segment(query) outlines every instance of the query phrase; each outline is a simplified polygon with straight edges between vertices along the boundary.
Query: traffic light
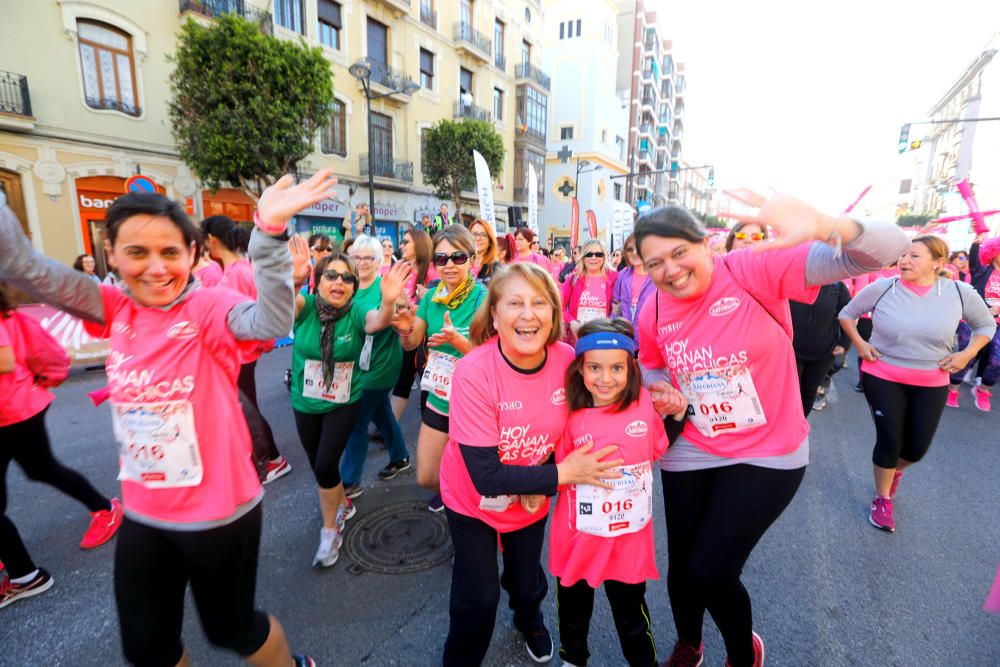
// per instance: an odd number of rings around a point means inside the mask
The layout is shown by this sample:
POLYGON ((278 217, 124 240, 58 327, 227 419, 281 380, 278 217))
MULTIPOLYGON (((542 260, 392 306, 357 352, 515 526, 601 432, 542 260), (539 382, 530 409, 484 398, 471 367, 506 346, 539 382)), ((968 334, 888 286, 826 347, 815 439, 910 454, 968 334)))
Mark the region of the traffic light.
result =
POLYGON ((910 148, 909 135, 911 125, 909 123, 902 125, 898 145, 898 153, 904 153, 910 148))
POLYGON ((708 169, 707 184, 709 188, 714 187, 715 183, 715 178, 714 167, 709 167, 708 169))

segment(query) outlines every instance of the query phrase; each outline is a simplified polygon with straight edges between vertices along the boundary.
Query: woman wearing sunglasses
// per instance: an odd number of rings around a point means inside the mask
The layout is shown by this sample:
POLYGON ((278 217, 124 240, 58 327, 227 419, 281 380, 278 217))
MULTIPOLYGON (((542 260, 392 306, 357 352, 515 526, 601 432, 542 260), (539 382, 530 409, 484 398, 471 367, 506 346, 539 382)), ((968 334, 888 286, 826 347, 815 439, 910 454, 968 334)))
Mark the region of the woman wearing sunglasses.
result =
POLYGON ((634 235, 630 235, 625 241, 623 254, 624 260, 627 265, 619 274, 614 284, 613 297, 613 308, 615 314, 631 322, 637 331, 638 315, 649 296, 655 293, 655 289, 635 248, 634 235))
POLYGON ((390 326, 396 303, 411 272, 409 262, 399 262, 380 280, 380 307, 371 310, 369 301, 355 299, 359 286, 359 274, 353 259, 341 253, 327 255, 317 263, 314 270, 316 289, 314 294, 296 296, 295 309, 291 399, 297 430, 318 484, 322 523, 319 546, 313 561, 314 566, 330 567, 337 561, 343 538, 344 523, 355 511, 347 502, 339 470, 340 460, 361 410, 362 380, 361 359, 366 337, 390 326))
POLYGON ((381 250, 382 254, 381 265, 379 271, 379 275, 384 275, 397 260, 394 254, 395 248, 392 239, 388 238, 383 238, 381 241, 381 250))
MULTIPOLYGON (((427 360, 421 381, 421 390, 427 393, 427 400, 422 409, 422 423, 417 444, 417 480, 420 485, 434 490, 438 489, 441 456, 448 438, 452 375, 457 361, 473 348, 469 338, 469 325, 486 292, 483 286, 476 282, 471 272, 476 247, 471 233, 461 225, 451 225, 435 235, 434 262, 441 276, 441 282, 422 299, 415 315, 411 310, 398 312, 393 322, 400 336, 404 349, 412 350, 423 344, 427 350, 427 360)), ((444 508, 440 495, 435 495, 429 503, 431 511, 440 512, 444 508)))
POLYGON ((732 227, 726 239, 725 248, 727 252, 747 247, 750 247, 768 239, 768 235, 766 227, 758 224, 745 222, 739 222, 732 227))
POLYGON ((956 274, 954 279, 964 282, 971 283, 972 280, 969 261, 969 254, 965 251, 956 251, 951 253, 949 260, 949 268, 954 268, 956 274))
POLYGON ((497 239, 491 225, 485 220, 478 218, 472 222, 469 228, 475 243, 476 250, 473 267, 473 275, 486 286, 496 271, 501 265, 497 258, 497 239))
POLYGON ((580 326, 589 321, 610 316, 612 310, 614 287, 619 273, 608 267, 604 245, 599 240, 590 240, 584 244, 582 254, 575 270, 561 286, 564 319, 567 323, 569 341, 573 342, 580 326))
POLYGON ((509 261, 516 262, 530 262, 540 266, 547 271, 551 270, 550 263, 545 256, 532 250, 532 245, 536 240, 536 235, 529 227, 519 227, 514 234, 515 248, 515 256, 509 261))

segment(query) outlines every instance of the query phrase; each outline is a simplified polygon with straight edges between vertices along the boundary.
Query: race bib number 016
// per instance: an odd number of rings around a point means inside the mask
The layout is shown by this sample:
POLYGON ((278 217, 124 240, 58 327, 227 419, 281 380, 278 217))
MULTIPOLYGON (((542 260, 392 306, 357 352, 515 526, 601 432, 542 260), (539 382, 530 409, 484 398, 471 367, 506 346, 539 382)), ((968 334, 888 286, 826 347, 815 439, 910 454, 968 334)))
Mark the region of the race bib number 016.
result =
POLYGON ((335 363, 332 381, 328 386, 324 386, 322 362, 318 360, 306 360, 304 370, 303 397, 312 398, 340 404, 348 403, 350 399, 353 369, 353 362, 343 362, 335 363))
POLYGON ((113 430, 119 445, 120 469, 118 479, 138 482, 148 488, 168 488, 196 486, 202 482, 203 470, 195 427, 192 403, 188 401, 168 401, 147 404, 125 403, 112 403, 113 430))
POLYGON ((688 418, 704 436, 712 438, 724 433, 737 432, 758 427, 767 423, 754 383, 748 368, 742 365, 732 365, 677 375, 680 392, 689 400, 688 418))
POLYGON ((429 392, 441 399, 450 402, 451 383, 455 368, 458 359, 451 355, 437 351, 432 351, 428 356, 426 366, 421 381, 421 389, 429 392))
POLYGON ((578 531, 601 537, 612 537, 641 531, 649 522, 652 515, 652 467, 650 461, 621 467, 622 478, 608 480, 615 488, 609 489, 588 485, 575 485, 575 524, 578 531))

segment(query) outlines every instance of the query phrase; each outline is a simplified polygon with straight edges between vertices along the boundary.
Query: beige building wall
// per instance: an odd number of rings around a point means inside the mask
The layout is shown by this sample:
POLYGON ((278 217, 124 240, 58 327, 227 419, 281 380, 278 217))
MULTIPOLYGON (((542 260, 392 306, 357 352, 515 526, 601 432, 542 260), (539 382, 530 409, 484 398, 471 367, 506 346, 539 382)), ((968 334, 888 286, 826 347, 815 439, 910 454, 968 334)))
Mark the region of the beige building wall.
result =
MULTIPOLYGON (((175 153, 167 113, 171 65, 166 57, 175 50, 177 30, 188 17, 209 21, 190 11, 181 12, 185 0, 39 0, 12 4, 0 24, 3 58, 0 67, 0 183, 22 218, 36 248, 67 264, 99 243, 89 220, 98 218, 120 182, 138 172, 151 178, 166 195, 186 203, 193 216, 203 214, 203 189, 175 153), (94 109, 85 102, 78 29, 80 20, 104 23, 123 33, 130 43, 135 91, 134 109, 94 109), (92 179, 99 179, 108 199, 87 196, 92 179), (30 98, 30 110, 20 106, 24 87, 30 98)), ((506 220, 506 207, 514 202, 515 68, 521 61, 521 41, 532 43, 531 63, 541 64, 542 9, 539 0, 497 0, 472 2, 473 26, 492 42, 495 20, 504 21, 504 68, 498 68, 494 50, 479 50, 455 38, 461 2, 440 0, 343 1, 341 49, 322 48, 330 62, 336 96, 345 104, 347 121, 347 156, 325 155, 317 150, 299 166, 305 174, 327 166, 335 170, 343 184, 339 199, 348 205, 367 200, 367 174, 360 171, 360 154, 368 152, 366 104, 361 84, 348 73, 348 65, 367 54, 367 21, 369 17, 389 26, 389 64, 419 82, 419 49, 435 53, 434 85, 413 94, 374 101, 373 109, 393 117, 394 159, 413 162, 413 182, 377 178, 375 197, 390 222, 413 223, 421 210, 437 209, 439 201, 424 183, 420 171, 420 131, 443 118, 453 119, 459 92, 459 67, 473 71, 474 104, 492 112, 494 87, 504 92, 502 118, 491 121, 504 138, 506 157, 503 171, 494 175, 497 216, 506 220), (429 7, 436 23, 421 8, 429 7)), ((247 0, 246 5, 262 12, 275 36, 318 45, 318 0, 301 0, 304 36, 276 24, 274 0, 247 0)), ((465 212, 479 212, 473 193, 468 193, 465 212)), ((342 215, 347 206, 335 205, 333 215, 342 215)))

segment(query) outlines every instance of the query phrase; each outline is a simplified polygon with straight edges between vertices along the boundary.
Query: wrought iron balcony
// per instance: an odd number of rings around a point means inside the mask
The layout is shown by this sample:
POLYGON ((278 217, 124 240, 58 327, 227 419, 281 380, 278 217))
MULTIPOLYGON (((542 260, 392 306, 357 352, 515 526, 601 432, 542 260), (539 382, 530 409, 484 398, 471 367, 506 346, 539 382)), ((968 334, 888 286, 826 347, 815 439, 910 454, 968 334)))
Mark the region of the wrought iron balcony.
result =
MULTIPOLYGON (((386 155, 376 155, 372 162, 372 171, 374 177, 384 178, 404 181, 413 183, 413 161, 398 160, 386 155)), ((360 172, 364 175, 368 174, 369 164, 369 155, 366 153, 360 155, 360 172)))
POLYGON ((32 117, 32 113, 27 76, 4 71, 0 71, 0 113, 4 113, 32 117))
POLYGON ((547 91, 550 90, 550 85, 551 81, 549 76, 540 69, 530 63, 521 63, 515 67, 515 78, 519 80, 524 79, 532 80, 547 91))
POLYGON ((234 14, 259 25, 264 34, 273 34, 273 21, 271 13, 253 6, 245 0, 179 0, 179 10, 181 14, 189 11, 208 18, 215 18, 225 14, 234 14))
POLYGON ((515 140, 521 139, 534 140, 534 142, 544 146, 546 141, 546 135, 544 131, 529 127, 526 125, 517 125, 516 128, 515 140))
POLYGON ((454 119, 461 119, 467 118, 486 121, 488 122, 492 120, 492 115, 490 111, 474 104, 464 104, 460 101, 456 101, 454 105, 454 119))
POLYGON ((438 19, 437 12, 432 10, 431 7, 421 3, 420 8, 420 21, 426 25, 436 30, 438 26, 438 19))
POLYGON ((410 75, 395 69, 383 63, 373 60, 369 58, 365 58, 365 62, 370 66, 370 81, 374 84, 380 85, 386 88, 398 91, 402 91, 407 84, 412 83, 412 79, 410 75))
POLYGON ((88 96, 84 99, 88 107, 97 109, 118 111, 125 114, 135 116, 141 115, 141 108, 136 106, 121 102, 122 101, 103 98, 96 98, 88 96))
POLYGON ((474 28, 472 24, 463 21, 455 22, 454 29, 454 39, 457 43, 456 47, 462 49, 486 62, 489 58, 489 54, 493 53, 492 41, 485 35, 474 28), (467 45, 475 47, 471 49, 465 48, 467 45))
POLYGON ((504 55, 497 53, 494 58, 494 64, 496 68, 502 71, 506 71, 506 59, 504 55))

